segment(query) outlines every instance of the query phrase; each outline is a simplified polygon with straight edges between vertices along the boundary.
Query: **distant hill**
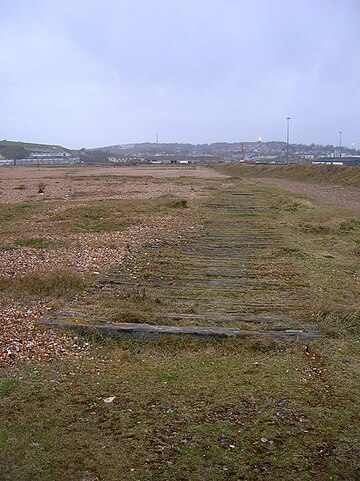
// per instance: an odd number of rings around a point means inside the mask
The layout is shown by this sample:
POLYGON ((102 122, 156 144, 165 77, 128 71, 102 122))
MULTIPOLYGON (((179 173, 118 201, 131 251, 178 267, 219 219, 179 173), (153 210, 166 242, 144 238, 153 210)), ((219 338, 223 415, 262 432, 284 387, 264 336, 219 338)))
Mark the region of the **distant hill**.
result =
MULTIPOLYGON (((94 152, 107 152, 117 158, 146 158, 174 157, 179 159, 183 157, 193 158, 198 160, 217 161, 220 159, 229 161, 280 158, 285 158, 287 154, 287 146, 286 142, 280 141, 271 141, 267 142, 259 141, 254 142, 237 142, 233 143, 219 142, 208 144, 168 143, 144 143, 121 145, 115 145, 94 149, 90 149, 94 152)), ((289 158, 296 159, 308 159, 322 157, 335 157, 339 155, 339 148, 332 145, 326 145, 326 146, 314 144, 309 145, 301 144, 290 144, 288 150, 289 158)), ((342 146, 341 152, 342 156, 356 156, 360 155, 360 151, 342 146)))
POLYGON ((58 145, 39 144, 23 142, 2 140, 0 143, 0 158, 9 159, 15 159, 28 158, 32 152, 40 152, 59 153, 72 152, 70 150, 58 145))
POLYGON ((115 145, 88 149, 73 150, 57 145, 40 144, 27 142, 21 142, 2 140, 0 144, 0 159, 25 159, 33 157, 32 153, 48 153, 50 157, 57 157, 49 154, 70 154, 79 158, 81 163, 134 162, 152 161, 156 160, 167 162, 173 160, 180 161, 184 159, 200 162, 239 161, 243 160, 250 161, 287 161, 296 162, 304 160, 327 158, 346 157, 360 157, 360 150, 352 149, 343 146, 340 152, 339 147, 331 145, 319 145, 291 144, 287 146, 286 142, 280 141, 233 142, 235 143, 219 142, 208 144, 168 143, 153 143, 149 142, 134 144, 115 145))

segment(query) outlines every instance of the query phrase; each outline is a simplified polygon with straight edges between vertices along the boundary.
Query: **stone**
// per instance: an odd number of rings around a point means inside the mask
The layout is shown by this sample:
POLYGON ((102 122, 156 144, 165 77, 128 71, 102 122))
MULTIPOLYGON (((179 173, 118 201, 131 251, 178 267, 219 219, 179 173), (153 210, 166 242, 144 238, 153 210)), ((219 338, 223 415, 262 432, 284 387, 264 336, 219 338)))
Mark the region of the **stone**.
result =
POLYGON ((284 416, 290 415, 293 413, 289 410, 285 409, 282 409, 277 412, 277 416, 281 417, 284 416))

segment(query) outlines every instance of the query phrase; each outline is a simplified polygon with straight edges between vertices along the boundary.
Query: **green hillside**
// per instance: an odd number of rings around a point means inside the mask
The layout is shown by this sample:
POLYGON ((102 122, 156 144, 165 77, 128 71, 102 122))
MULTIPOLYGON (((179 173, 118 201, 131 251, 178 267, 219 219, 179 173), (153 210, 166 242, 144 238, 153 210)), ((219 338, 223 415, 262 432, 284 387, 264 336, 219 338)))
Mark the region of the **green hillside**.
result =
POLYGON ((2 140, 0 143, 0 156, 7 159, 14 159, 25 158, 29 157, 31 152, 68 152, 70 150, 58 145, 52 145, 31 143, 12 141, 2 140))

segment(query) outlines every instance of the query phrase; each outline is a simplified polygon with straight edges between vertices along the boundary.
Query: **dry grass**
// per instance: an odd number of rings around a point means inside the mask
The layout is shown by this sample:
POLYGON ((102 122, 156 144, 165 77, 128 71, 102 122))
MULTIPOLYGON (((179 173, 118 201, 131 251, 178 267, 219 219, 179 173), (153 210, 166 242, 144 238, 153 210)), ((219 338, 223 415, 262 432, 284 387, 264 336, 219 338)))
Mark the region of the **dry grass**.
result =
POLYGON ((329 336, 342 339, 351 338, 360 339, 360 310, 355 307, 357 306, 346 306, 342 307, 334 303, 328 303, 325 305, 319 306, 317 311, 313 315, 313 319, 317 322, 324 333, 329 336))
POLYGON ((356 166, 338 166, 316 165, 305 164, 285 165, 257 165, 235 163, 231 164, 218 164, 217 169, 221 172, 231 176, 253 178, 259 177, 282 178, 300 181, 312 182, 322 184, 339 184, 360 187, 360 169, 356 166))
POLYGON ((96 322, 99 317, 106 319, 110 322, 117 323, 129 322, 140 323, 157 323, 163 311, 164 304, 162 299, 156 296, 156 294, 143 287, 136 287, 131 288, 126 286, 122 286, 120 295, 119 291, 113 292, 108 290, 102 291, 99 296, 95 294, 83 311, 85 316, 88 321, 92 319, 96 322))
POLYGON ((303 198, 287 196, 283 194, 278 194, 273 197, 271 207, 275 209, 288 211, 292 211, 304 209, 309 209, 313 208, 313 203, 309 200, 303 198))
POLYGON ((44 300, 45 298, 49 299, 70 298, 77 294, 81 293, 84 288, 85 284, 83 277, 76 271, 68 269, 40 271, 30 273, 26 273, 12 277, 5 276, 0 276, 0 292, 3 298, 15 300, 23 300, 27 298, 32 298, 44 300))
POLYGON ((348 219, 340 218, 333 218, 318 222, 315 221, 311 222, 300 223, 300 227, 306 231, 317 234, 339 234, 350 231, 359 232, 360 227, 360 223, 357 219, 353 218, 348 219))

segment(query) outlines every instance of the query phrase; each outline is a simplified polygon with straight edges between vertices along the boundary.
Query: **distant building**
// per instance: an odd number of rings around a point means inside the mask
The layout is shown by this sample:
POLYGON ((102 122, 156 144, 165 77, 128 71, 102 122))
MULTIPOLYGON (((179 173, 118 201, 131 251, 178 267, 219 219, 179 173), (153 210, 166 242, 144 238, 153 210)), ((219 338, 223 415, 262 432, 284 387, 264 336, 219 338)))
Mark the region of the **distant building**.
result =
POLYGON ((112 157, 108 157, 108 161, 112 163, 126 163, 130 160, 126 158, 113 157, 112 155, 112 157))
POLYGON ((71 154, 66 152, 31 152, 30 154, 30 158, 38 159, 49 158, 67 158, 71 157, 71 154))
POLYGON ((70 165, 80 163, 80 157, 76 156, 55 156, 49 155, 45 156, 41 155, 42 156, 33 156, 29 158, 16 159, 16 165, 70 165))

